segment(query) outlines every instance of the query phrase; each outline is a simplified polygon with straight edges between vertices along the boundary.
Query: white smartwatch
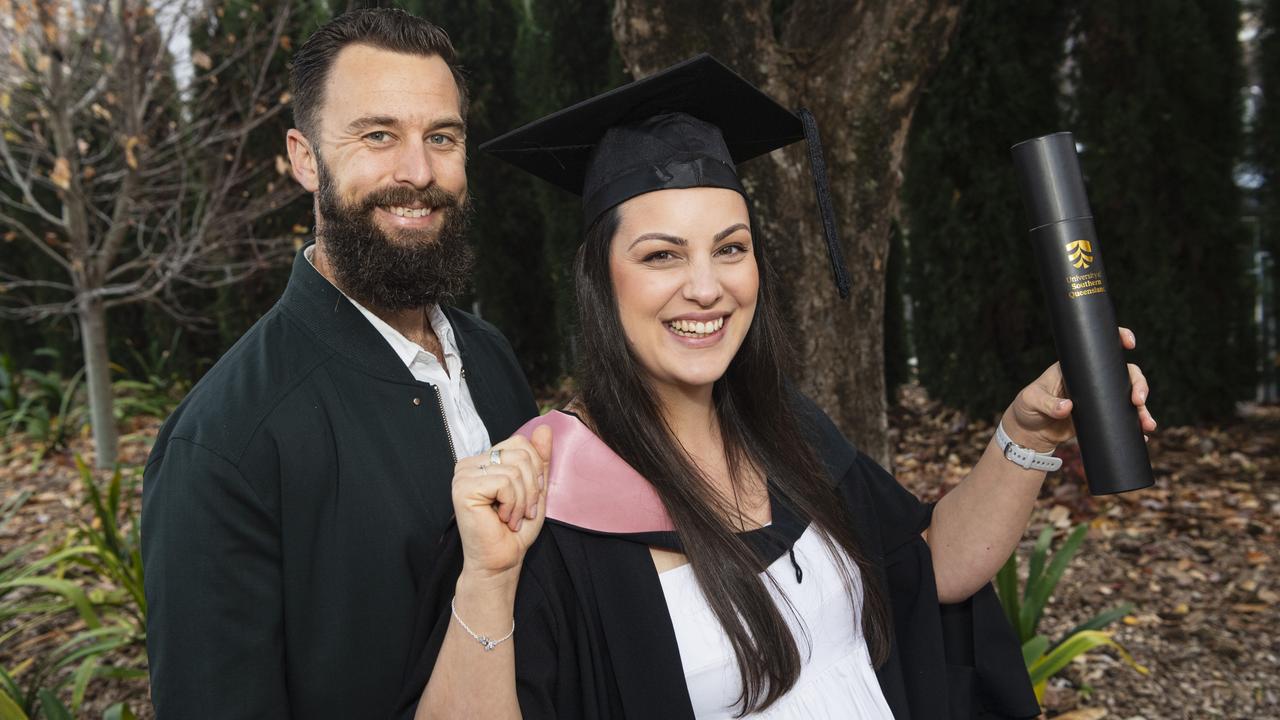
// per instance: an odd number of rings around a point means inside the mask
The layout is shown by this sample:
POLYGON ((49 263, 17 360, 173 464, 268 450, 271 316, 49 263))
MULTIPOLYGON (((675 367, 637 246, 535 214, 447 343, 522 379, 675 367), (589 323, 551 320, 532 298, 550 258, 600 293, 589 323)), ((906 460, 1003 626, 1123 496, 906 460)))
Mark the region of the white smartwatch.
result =
POLYGON ((1001 421, 996 430, 995 439, 1005 458, 1022 468, 1050 472, 1058 470, 1062 464, 1062 460, 1050 454, 1040 453, 1014 443, 1004 429, 1001 421))

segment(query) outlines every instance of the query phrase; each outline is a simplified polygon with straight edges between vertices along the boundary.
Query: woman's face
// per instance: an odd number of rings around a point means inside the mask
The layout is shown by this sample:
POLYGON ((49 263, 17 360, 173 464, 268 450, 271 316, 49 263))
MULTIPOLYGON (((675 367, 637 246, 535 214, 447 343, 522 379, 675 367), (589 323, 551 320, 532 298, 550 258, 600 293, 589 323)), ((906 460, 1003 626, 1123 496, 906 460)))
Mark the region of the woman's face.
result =
POLYGON ((644 371, 655 385, 685 392, 709 386, 724 374, 748 332, 756 307, 759 279, 746 203, 738 192, 719 188, 692 188, 655 191, 632 198, 619 206, 619 226, 610 246, 610 271, 624 333, 644 371))

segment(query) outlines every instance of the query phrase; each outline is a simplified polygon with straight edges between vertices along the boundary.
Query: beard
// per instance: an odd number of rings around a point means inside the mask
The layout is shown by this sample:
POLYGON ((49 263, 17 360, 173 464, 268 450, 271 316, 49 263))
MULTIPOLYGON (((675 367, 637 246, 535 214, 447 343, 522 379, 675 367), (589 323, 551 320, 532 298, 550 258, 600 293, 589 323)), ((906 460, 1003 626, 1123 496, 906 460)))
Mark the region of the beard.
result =
POLYGON ((467 288, 474 262, 474 253, 465 238, 471 212, 470 202, 434 185, 422 190, 404 186, 393 186, 372 191, 352 204, 342 203, 332 178, 321 159, 319 163, 318 214, 325 255, 343 292, 363 305, 393 311, 409 310, 448 301, 467 288), (424 229, 398 229, 389 233, 376 224, 373 213, 380 207, 409 206, 420 204, 442 215, 436 227, 424 229))

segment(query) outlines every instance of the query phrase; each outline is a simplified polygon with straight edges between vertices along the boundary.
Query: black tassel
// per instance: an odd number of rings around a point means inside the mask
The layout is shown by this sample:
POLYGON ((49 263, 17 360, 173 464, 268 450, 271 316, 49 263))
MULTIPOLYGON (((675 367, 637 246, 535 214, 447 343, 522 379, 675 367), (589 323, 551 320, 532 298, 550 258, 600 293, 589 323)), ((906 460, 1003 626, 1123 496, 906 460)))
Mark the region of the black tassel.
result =
POLYGON ((801 121, 806 142, 810 167, 814 182, 830 263, 832 267, 835 283, 841 298, 848 298, 850 291, 850 279, 843 257, 834 213, 821 143, 816 122, 811 112, 804 108, 800 108, 797 113, 801 121))
POLYGON ((796 578, 798 584, 802 583, 803 571, 798 563, 794 551, 793 547, 788 550, 791 562, 795 570, 796 578))

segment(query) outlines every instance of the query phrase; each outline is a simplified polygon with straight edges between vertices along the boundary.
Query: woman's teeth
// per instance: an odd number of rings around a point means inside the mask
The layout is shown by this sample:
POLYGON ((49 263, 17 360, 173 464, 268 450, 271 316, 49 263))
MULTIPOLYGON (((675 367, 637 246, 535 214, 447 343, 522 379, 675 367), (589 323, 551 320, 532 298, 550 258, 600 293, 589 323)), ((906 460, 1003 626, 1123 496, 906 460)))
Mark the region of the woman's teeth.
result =
POLYGON ((394 206, 384 208, 396 216, 411 218, 419 218, 427 216, 432 212, 431 208, 414 209, 410 208, 394 206))
POLYGON ((715 320, 703 322, 699 322, 680 320, 671 321, 667 323, 668 327, 678 335, 686 337, 703 337, 716 332, 723 327, 725 318, 723 316, 715 320))

